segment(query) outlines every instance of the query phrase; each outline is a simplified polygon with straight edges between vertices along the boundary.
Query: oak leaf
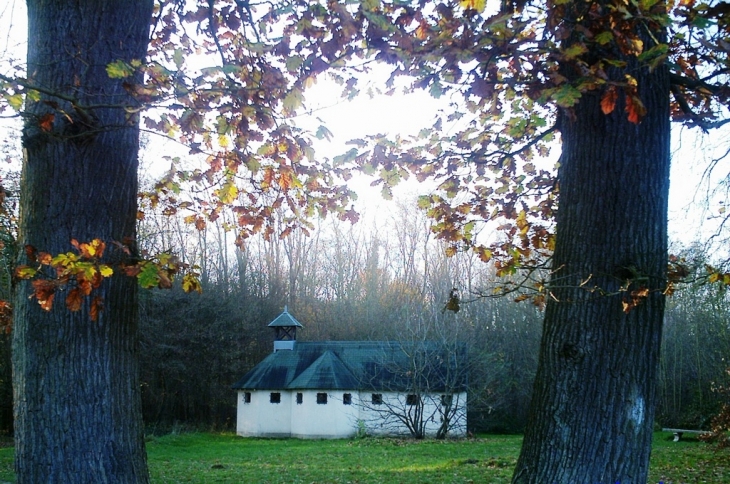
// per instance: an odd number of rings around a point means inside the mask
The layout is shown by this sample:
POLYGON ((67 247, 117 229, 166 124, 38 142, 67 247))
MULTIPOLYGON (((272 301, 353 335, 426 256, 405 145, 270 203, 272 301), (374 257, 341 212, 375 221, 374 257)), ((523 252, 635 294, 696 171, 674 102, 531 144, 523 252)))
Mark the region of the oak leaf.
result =
POLYGON ((101 296, 97 296, 91 301, 90 312, 90 316, 91 320, 95 322, 98 321, 99 314, 103 309, 103 300, 101 296))
POLYGON ((53 281, 43 280, 34 280, 32 283, 34 290, 34 295, 42 309, 46 311, 50 311, 52 307, 55 295, 56 285, 53 281))
POLYGON ((160 281, 158 273, 158 269, 155 264, 149 263, 144 263, 139 269, 137 275, 140 286, 146 289, 152 288, 157 286, 160 281))
POLYGON ((52 130, 55 117, 55 114, 51 113, 44 114, 39 120, 39 125, 42 130, 46 132, 50 132, 52 130))
POLYGON ((20 279, 29 279, 33 277, 37 274, 37 269, 26 265, 22 265, 15 268, 15 276, 20 279))
POLYGON ((34 246, 29 245, 25 245, 24 249, 25 251, 26 257, 32 262, 38 261, 37 260, 37 251, 34 246))
POLYGON ((625 111, 627 112, 629 121, 635 124, 638 124, 646 113, 646 109, 641 101, 638 96, 632 95, 628 95, 626 98, 626 106, 625 111))
POLYGON ((20 112, 22 109, 24 101, 23 95, 20 93, 16 93, 12 95, 6 95, 5 97, 9 104, 16 112, 20 112))
POLYGON ((158 286, 163 289, 170 289, 172 286, 172 280, 169 276, 169 275, 168 271, 164 270, 160 270, 158 273, 158 279, 159 281, 158 286))
POLYGON ((66 298, 66 305, 69 311, 75 312, 80 310, 83 301, 83 297, 82 290, 78 287, 77 287, 70 290, 66 298))
POLYGON ((78 288, 77 288, 82 295, 87 296, 91 294, 92 288, 98 287, 98 285, 94 284, 87 279, 77 276, 77 280, 78 288))
POLYGON ((186 274, 183 278, 182 283, 182 287, 184 291, 188 293, 194 291, 202 294, 202 287, 199 280, 195 275, 191 274, 186 274))
POLYGON ((484 11, 486 4, 486 0, 459 0, 460 6, 466 10, 473 10, 480 13, 484 11))
POLYGON ((129 277, 135 277, 140 274, 142 268, 138 265, 129 265, 124 267, 124 273, 129 277))
POLYGON ((78 249, 82 257, 89 259, 94 258, 98 258, 102 257, 106 246, 105 242, 99 239, 94 239, 88 243, 79 243, 74 239, 71 244, 78 249))
POLYGON ((606 115, 610 114, 614 110, 618 95, 615 88, 612 86, 607 89, 603 96, 601 100, 601 106, 602 112, 606 115))
POLYGON ((279 176, 278 185, 284 190, 289 190, 292 184, 292 177, 290 172, 286 171, 282 171, 279 176))

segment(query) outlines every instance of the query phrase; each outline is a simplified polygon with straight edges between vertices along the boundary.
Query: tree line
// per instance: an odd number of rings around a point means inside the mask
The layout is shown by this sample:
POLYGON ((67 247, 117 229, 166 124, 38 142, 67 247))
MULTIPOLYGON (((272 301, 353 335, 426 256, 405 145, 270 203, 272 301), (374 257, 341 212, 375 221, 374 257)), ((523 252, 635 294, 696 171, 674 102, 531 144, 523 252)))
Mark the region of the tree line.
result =
MULTIPOLYGON (((229 386, 272 351, 273 332, 265 326, 287 306, 306 327, 298 334, 301 340, 384 340, 407 341, 415 337, 455 341, 467 345, 470 357, 469 431, 523 432, 537 363, 542 311, 528 300, 516 303, 517 296, 487 297, 490 289, 505 282, 493 268, 466 252, 446 257, 443 244, 433 237, 428 219, 414 205, 401 199, 387 218, 356 224, 324 219, 310 237, 299 233, 284 239, 253 239, 243 250, 233 244, 223 219, 200 232, 178 218, 151 212, 139 224, 141 250, 171 253, 199 269, 204 292, 190 295, 179 289, 141 291, 139 305, 142 406, 147 432, 166 432, 178 426, 201 429, 229 430, 235 427, 235 395, 229 386), (461 298, 458 313, 445 309, 452 290, 457 289, 461 298)), ((699 283, 682 284, 668 302, 659 378, 657 424, 674 427, 707 428, 723 402, 723 395, 714 390, 726 382, 730 351, 730 304, 724 287, 699 283)), ((12 432, 12 396, 9 334, 2 335, 0 402, 0 423, 4 432, 12 432)), ((9 294, 15 247, 12 218, 4 217, 2 232, 3 248, 1 290, 9 294)), ((694 267, 702 267, 702 252, 696 246, 686 251, 694 267)), ((14 201, 11 196, 5 201, 11 212, 14 201)))
MULTIPOLYGON (((304 340, 411 340, 417 324, 430 323, 430 337, 442 341, 444 331, 453 332, 479 362, 470 366, 470 431, 523 432, 535 373, 542 326, 542 310, 527 300, 515 302, 520 296, 487 297, 491 289, 506 282, 470 252, 446 257, 443 244, 433 238, 427 219, 413 206, 401 201, 388 220, 360 226, 328 220, 309 238, 300 234, 285 239, 257 240, 244 250, 225 245, 224 229, 209 230, 208 236, 191 229, 184 238, 198 247, 186 256, 206 260, 201 277, 205 281, 202 295, 183 294, 181 290, 148 292, 141 295, 142 361, 143 399, 146 423, 166 428, 177 422, 221 428, 233 426, 235 398, 228 386, 272 351, 273 332, 265 326, 286 306, 306 327, 298 336, 304 340), (457 288, 462 299, 457 314, 445 309, 452 288, 457 288)), ((706 428, 723 403, 722 395, 713 390, 727 380, 730 350, 730 300, 724 287, 699 281, 683 283, 668 300, 659 377, 657 424, 672 427, 706 428)), ((696 248, 686 249, 686 257, 701 272, 704 255, 696 248)))
MULTIPOLYGON (((272 351, 273 332, 265 326, 287 306, 306 327, 298 334, 301 340, 386 340, 405 341, 426 335, 438 341, 453 339, 468 346, 470 359, 469 431, 523 432, 536 368, 542 324, 542 309, 518 296, 488 297, 491 288, 505 285, 505 277, 496 277, 494 268, 467 252, 446 257, 443 243, 434 238, 429 221, 412 200, 395 200, 388 216, 355 225, 332 219, 320 221, 310 237, 298 232, 286 238, 255 238, 242 249, 233 243, 224 218, 200 231, 176 217, 150 210, 139 225, 141 251, 170 253, 198 269, 204 292, 190 295, 177 286, 170 290, 149 290, 140 292, 140 345, 143 418, 148 432, 166 432, 178 426, 200 429, 229 430, 235 427, 235 395, 229 386, 272 351), (445 309, 453 288, 461 295, 458 313, 445 309)), ((659 377, 657 424, 673 427, 707 428, 724 402, 720 388, 727 384, 730 349, 730 302, 725 287, 700 281, 681 284, 668 300, 659 377)), ((16 250, 14 213, 17 207, 17 172, 2 175, 9 190, 1 223, 0 291, 9 298, 16 250)), ((10 333, 0 334, 0 431, 13 433, 10 333)), ((697 244, 682 251, 689 265, 701 271, 707 257, 697 244)))

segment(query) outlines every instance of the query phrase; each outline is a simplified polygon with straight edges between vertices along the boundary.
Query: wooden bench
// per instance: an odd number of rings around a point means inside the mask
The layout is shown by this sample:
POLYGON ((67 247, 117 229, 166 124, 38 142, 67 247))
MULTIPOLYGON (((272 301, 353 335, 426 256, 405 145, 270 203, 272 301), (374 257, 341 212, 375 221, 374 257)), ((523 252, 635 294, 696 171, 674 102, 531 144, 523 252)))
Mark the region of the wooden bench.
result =
POLYGON ((674 435, 673 442, 679 442, 684 434, 695 434, 699 435, 703 434, 710 433, 709 431, 698 430, 682 429, 666 428, 661 429, 665 432, 672 432, 674 435))

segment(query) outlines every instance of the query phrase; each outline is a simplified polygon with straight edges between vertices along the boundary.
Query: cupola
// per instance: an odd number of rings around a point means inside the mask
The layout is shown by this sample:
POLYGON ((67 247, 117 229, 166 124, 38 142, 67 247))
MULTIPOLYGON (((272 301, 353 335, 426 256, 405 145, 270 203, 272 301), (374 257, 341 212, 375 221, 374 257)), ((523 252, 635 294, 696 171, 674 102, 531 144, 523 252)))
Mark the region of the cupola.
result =
POLYGON ((276 332, 274 344, 274 352, 281 350, 293 350, 296 340, 296 330, 303 327, 288 311, 286 305, 284 311, 271 322, 267 326, 274 328, 276 332))

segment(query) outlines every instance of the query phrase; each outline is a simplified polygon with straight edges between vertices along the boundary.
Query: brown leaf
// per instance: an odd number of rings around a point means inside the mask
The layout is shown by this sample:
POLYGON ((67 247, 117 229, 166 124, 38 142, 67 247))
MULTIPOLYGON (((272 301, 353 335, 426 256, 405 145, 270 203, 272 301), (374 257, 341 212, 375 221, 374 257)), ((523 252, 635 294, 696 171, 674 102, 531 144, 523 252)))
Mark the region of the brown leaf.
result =
POLYGON ((70 290, 66 298, 66 305, 69 311, 75 312, 80 310, 83 302, 83 295, 81 289, 77 287, 70 290))
POLYGON ((50 311, 52 307, 55 294, 56 286, 53 281, 43 280, 37 280, 32 282, 34 289, 34 295, 42 309, 46 311, 50 311))
POLYGON ((139 265, 129 265, 124 267, 124 272, 127 276, 132 277, 136 277, 141 271, 141 269, 139 265))
POLYGON ((172 286, 172 281, 167 272, 167 271, 162 270, 158 272, 159 282, 158 284, 161 289, 170 289, 172 286))
POLYGON ((274 171, 271 167, 267 167, 264 172, 264 176, 262 181, 261 184, 262 189, 267 189, 271 187, 273 179, 274 179, 274 171))
POLYGON ((78 242, 74 245, 79 251, 82 256, 87 259, 98 258, 102 257, 106 246, 104 242, 99 239, 93 239, 91 242, 78 244, 78 242))
POLYGON ((628 114, 628 120, 634 124, 638 124, 646 113, 646 109, 639 97, 634 95, 628 95, 626 98, 626 107, 625 109, 628 114))
POLYGON ((25 245, 25 249, 26 257, 32 262, 36 262, 37 260, 37 251, 34 246, 29 245, 25 245))
POLYGON ((46 132, 50 132, 52 130, 55 117, 55 114, 51 113, 44 114, 39 120, 39 125, 42 130, 46 132))
POLYGON ((84 278, 79 278, 77 277, 78 288, 84 296, 89 296, 92 290, 92 286, 97 288, 98 286, 99 285, 93 286, 93 283, 84 278))
POLYGON ((204 218, 200 217, 196 217, 195 222, 195 226, 198 231, 200 231, 204 230, 206 226, 206 222, 204 218))
POLYGON ((284 190, 286 191, 287 190, 291 187, 292 183, 292 177, 290 172, 286 171, 282 171, 280 174, 278 182, 280 187, 284 190))
POLYGON ((97 296, 91 301, 90 312, 90 316, 91 320, 95 322, 98 321, 99 314, 104 310, 103 300, 101 296, 97 296))
POLYGON ((449 294, 449 299, 446 304, 442 311, 443 313, 446 309, 455 313, 459 312, 460 308, 460 297, 459 292, 457 288, 452 288, 449 294))
POLYGON ((612 86, 605 92, 601 100, 601 106, 602 112, 606 115, 610 114, 615 108, 616 101, 618 96, 616 91, 614 87, 612 86))
POLYGON ((38 260, 38 262, 44 265, 51 265, 52 260, 52 256, 48 253, 44 252, 39 252, 37 256, 38 260))
POLYGON ((104 277, 100 271, 98 271, 94 273, 90 286, 94 288, 99 288, 100 286, 103 281, 104 277))
POLYGON ((428 25, 425 21, 421 20, 419 27, 417 28, 415 32, 416 36, 419 40, 424 40, 428 37, 429 29, 428 25))

